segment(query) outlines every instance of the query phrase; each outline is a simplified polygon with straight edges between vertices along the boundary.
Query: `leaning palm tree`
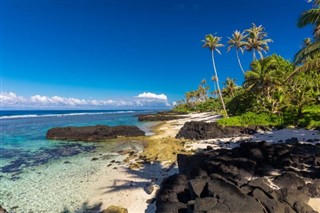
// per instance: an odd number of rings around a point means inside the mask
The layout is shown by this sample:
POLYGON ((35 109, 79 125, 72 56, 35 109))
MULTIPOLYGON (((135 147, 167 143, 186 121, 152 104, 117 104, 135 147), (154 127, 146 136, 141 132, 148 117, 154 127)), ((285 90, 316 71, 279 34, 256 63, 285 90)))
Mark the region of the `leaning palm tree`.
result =
POLYGON ((241 32, 237 30, 232 34, 232 38, 228 37, 229 39, 228 43, 229 45, 227 49, 228 53, 231 49, 231 48, 235 48, 236 50, 236 54, 239 65, 243 74, 245 74, 244 70, 241 63, 239 56, 239 49, 243 55, 244 49, 242 48, 246 45, 245 44, 244 40, 246 37, 243 32, 241 34, 241 32))
POLYGON ((211 50, 212 63, 214 71, 216 78, 216 83, 218 90, 219 95, 221 103, 222 103, 223 109, 225 113, 226 117, 228 117, 227 111, 225 105, 221 92, 219 84, 219 81, 216 68, 214 56, 214 51, 217 51, 220 55, 221 53, 218 48, 224 46, 223 44, 219 43, 221 41, 221 37, 214 36, 211 34, 207 34, 209 35, 206 35, 204 40, 201 41, 204 43, 202 47, 205 48, 209 48, 210 52, 211 50))
POLYGON ((312 44, 312 42, 311 38, 305 38, 303 41, 303 47, 306 47, 312 44))
POLYGON ((305 46, 297 53, 296 54, 294 58, 294 64, 297 65, 297 66, 294 73, 288 77, 290 77, 290 78, 297 73, 304 71, 312 70, 319 70, 320 72, 320 0, 315 0, 314 3, 314 7, 311 9, 303 13, 300 17, 298 21, 298 27, 304 27, 308 25, 313 25, 314 27, 314 40, 309 43, 310 44, 305 46))
POLYGON ((302 28, 308 25, 313 25, 315 26, 314 31, 314 37, 315 39, 319 39, 320 35, 320 17, 319 19, 320 13, 320 1, 318 0, 316 1, 314 1, 314 8, 311 9, 303 13, 300 17, 298 21, 298 27, 302 28))
POLYGON ((263 31, 266 30, 261 26, 263 25, 257 26, 253 23, 251 28, 250 28, 244 31, 248 33, 246 41, 244 46, 245 46, 247 51, 252 51, 253 55, 253 60, 257 60, 256 53, 256 51, 259 55, 261 60, 262 58, 263 60, 263 56, 262 52, 266 53, 269 49, 268 43, 273 42, 271 41, 273 40, 265 38, 267 37, 267 33, 263 31))
POLYGON ((294 61, 296 65, 301 63, 305 61, 305 59, 309 58, 313 58, 314 55, 318 55, 320 51, 320 0, 315 0, 314 3, 314 8, 311 9, 303 13, 300 17, 297 24, 300 28, 304 27, 308 25, 313 25, 314 27, 314 39, 313 43, 310 39, 309 45, 304 46, 295 56, 295 57, 294 61))

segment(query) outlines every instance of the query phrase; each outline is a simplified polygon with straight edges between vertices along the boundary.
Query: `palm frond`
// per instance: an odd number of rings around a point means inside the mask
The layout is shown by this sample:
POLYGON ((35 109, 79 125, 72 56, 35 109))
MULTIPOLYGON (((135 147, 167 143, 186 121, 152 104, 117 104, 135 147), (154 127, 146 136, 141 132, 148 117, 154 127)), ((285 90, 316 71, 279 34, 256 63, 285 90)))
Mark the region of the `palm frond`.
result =
POLYGON ((315 9, 311 9, 303 13, 300 17, 298 21, 298 27, 303 27, 310 24, 313 25, 319 25, 320 23, 320 8, 313 8, 315 9))
POLYGON ((221 51, 217 49, 214 49, 220 54, 221 56, 221 51))
POLYGON ((317 41, 302 49, 294 56, 294 64, 297 65, 302 63, 307 57, 311 57, 320 52, 320 40, 317 41))
POLYGON ((311 70, 315 70, 319 72, 320 74, 320 58, 316 58, 316 59, 311 60, 307 62, 301 66, 297 67, 294 71, 295 72, 291 73, 287 79, 288 80, 290 79, 295 75, 300 72, 306 72, 311 70))
POLYGON ((259 50, 257 50, 258 53, 260 57, 260 59, 263 59, 263 55, 261 51, 259 50))
POLYGON ((256 72, 252 71, 247 71, 245 74, 245 78, 248 79, 258 79, 260 76, 260 74, 256 72))
POLYGON ((213 36, 212 34, 208 34, 205 36, 205 40, 202 40, 203 44, 204 43, 202 47, 204 48, 208 48, 212 51, 215 50, 219 53, 221 54, 221 52, 216 48, 224 46, 223 44, 219 43, 221 41, 221 37, 213 36))

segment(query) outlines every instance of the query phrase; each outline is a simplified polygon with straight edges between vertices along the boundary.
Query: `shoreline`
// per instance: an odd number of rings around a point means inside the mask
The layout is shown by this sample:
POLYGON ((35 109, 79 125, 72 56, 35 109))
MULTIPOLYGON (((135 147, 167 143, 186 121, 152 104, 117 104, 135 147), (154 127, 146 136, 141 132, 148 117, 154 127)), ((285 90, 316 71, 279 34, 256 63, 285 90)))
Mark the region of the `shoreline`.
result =
POLYGON ((107 165, 101 169, 101 176, 95 185, 96 191, 87 204, 92 206, 98 203, 102 203, 101 209, 105 209, 112 205, 118 206, 126 209, 130 212, 139 212, 154 213, 156 208, 154 200, 155 194, 163 179, 179 172, 176 163, 177 152, 190 154, 192 153, 185 149, 185 140, 175 139, 176 135, 185 122, 193 120, 203 121, 207 120, 216 119, 218 116, 211 113, 194 113, 185 118, 156 122, 151 129, 153 134, 142 137, 134 138, 124 138, 119 140, 139 141, 144 147, 136 152, 131 154, 126 154, 124 161, 124 165, 118 166, 117 170, 111 170, 107 165), (154 188, 151 193, 147 192, 148 185, 154 188), (105 174, 109 178, 104 178, 105 174))
MULTIPOLYGON (((313 131, 301 129, 288 129, 259 132, 251 136, 247 136, 230 138, 222 138, 206 140, 198 140, 176 139, 175 137, 186 121, 198 121, 213 122, 221 116, 211 113, 192 113, 183 118, 166 121, 155 122, 150 125, 153 134, 144 136, 127 138, 123 137, 111 140, 110 143, 117 143, 119 147, 111 152, 103 148, 81 160, 84 165, 86 165, 87 171, 94 169, 94 172, 86 173, 69 181, 72 187, 81 186, 76 181, 87 181, 87 190, 84 197, 79 197, 77 203, 77 207, 81 198, 85 202, 75 210, 84 209, 94 212, 100 212, 112 205, 121 207, 127 209, 129 213, 140 212, 151 213, 155 212, 156 206, 154 197, 163 179, 174 174, 178 173, 177 161, 177 154, 181 153, 189 155, 197 151, 202 150, 210 146, 214 149, 227 148, 232 148, 239 145, 239 141, 246 140, 250 138, 254 141, 263 140, 270 142, 275 142, 296 137, 300 140, 306 141, 309 139, 320 138, 319 131, 315 130, 313 131), (104 159, 109 156, 113 156, 112 159, 104 159), (228 143, 228 146, 222 146, 228 143), (91 169, 89 164, 93 166, 91 169)), ((310 198, 309 204, 315 210, 319 211, 320 202, 320 198, 310 198)), ((76 206, 70 206, 71 210, 76 206)), ((81 162, 70 162, 78 164, 81 162)), ((64 165, 67 169, 68 164, 64 165)), ((67 204, 67 202, 60 201, 67 204)))
MULTIPOLYGON (((154 200, 155 192, 159 187, 163 179, 171 175, 178 173, 178 169, 176 163, 176 156, 177 152, 187 154, 191 154, 195 151, 204 149, 209 145, 216 145, 216 149, 224 148, 217 141, 221 143, 228 142, 238 142, 247 139, 254 141, 260 141, 264 140, 270 143, 292 138, 296 137, 300 141, 306 141, 310 139, 319 139, 319 131, 315 130, 293 129, 288 129, 260 132, 251 136, 247 136, 230 138, 206 140, 186 140, 176 139, 174 138, 186 121, 201 121, 212 122, 220 117, 211 113, 192 113, 186 118, 177 119, 168 121, 161 121, 151 128, 154 134, 144 137, 144 148, 135 156, 130 159, 128 163, 115 172, 115 176, 120 178, 116 178, 115 181, 103 182, 110 188, 114 188, 106 194, 102 194, 97 191, 94 197, 90 200, 89 204, 94 202, 101 201, 103 210, 112 205, 119 206, 125 208, 130 212, 144 212, 148 213, 155 212, 156 209, 154 200), (151 194, 148 194, 145 189, 151 185, 155 187, 151 194), (134 165, 137 161, 139 165, 130 170, 130 165, 134 165), (141 160, 141 159, 149 161, 149 165, 141 160)), ((320 202, 320 198, 310 198, 309 204, 314 210, 319 211, 320 202)), ((231 146, 227 148, 232 148, 235 146, 231 146)))

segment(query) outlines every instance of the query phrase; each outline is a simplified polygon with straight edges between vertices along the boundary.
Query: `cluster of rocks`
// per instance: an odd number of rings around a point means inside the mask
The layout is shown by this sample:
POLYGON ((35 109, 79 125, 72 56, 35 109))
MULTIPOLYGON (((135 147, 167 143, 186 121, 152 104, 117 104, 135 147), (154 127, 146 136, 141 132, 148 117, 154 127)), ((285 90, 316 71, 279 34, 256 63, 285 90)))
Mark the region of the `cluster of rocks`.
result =
POLYGON ((156 199, 157 213, 226 212, 232 213, 249 212, 260 213, 293 212, 306 213, 316 212, 307 203, 310 198, 320 198, 320 145, 294 144, 270 144, 262 142, 260 143, 243 143, 238 147, 231 150, 222 149, 218 150, 213 150, 209 147, 204 151, 191 156, 185 155, 178 155, 179 174, 174 175, 164 180, 158 193, 156 199))
POLYGON ((166 111, 168 112, 159 112, 155 114, 142 114, 138 115, 138 120, 141 121, 166 121, 179 119, 184 118, 186 118, 186 116, 183 116, 183 114, 170 111, 166 111))
POLYGON ((218 124, 215 122, 208 123, 203 121, 189 121, 191 122, 186 122, 177 135, 176 138, 183 138, 187 139, 200 140, 218 138, 222 138, 233 137, 242 135, 246 134, 249 135, 257 133, 258 130, 267 130, 267 128, 262 126, 252 126, 248 127, 232 126, 223 127, 218 124))
POLYGON ((46 135, 47 139, 58 140, 81 141, 91 142, 102 141, 109 139, 114 139, 120 136, 129 137, 142 136, 146 133, 135 126, 115 126, 97 125, 95 126, 72 127, 62 127, 52 128, 48 130, 46 135))

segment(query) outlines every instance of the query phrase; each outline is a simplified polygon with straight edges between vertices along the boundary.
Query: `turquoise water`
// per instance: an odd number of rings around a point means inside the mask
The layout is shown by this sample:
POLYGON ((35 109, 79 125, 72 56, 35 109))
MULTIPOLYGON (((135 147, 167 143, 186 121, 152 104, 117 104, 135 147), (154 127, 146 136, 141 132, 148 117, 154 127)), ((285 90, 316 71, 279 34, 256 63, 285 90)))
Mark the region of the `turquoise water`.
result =
POLYGON ((12 111, 2 111, 0 115, 0 127, 1 131, 0 140, 0 205, 13 212, 63 212, 63 209, 68 209, 80 212, 79 207, 88 199, 87 195, 90 190, 87 183, 91 181, 90 177, 109 161, 118 157, 113 151, 119 148, 119 144, 97 143, 67 142, 46 140, 45 136, 48 129, 52 127, 63 126, 76 126, 95 125, 99 124, 112 126, 119 125, 135 125, 147 132, 150 124, 138 122, 136 115, 145 112, 139 111, 20 111, 16 112, 12 111), (105 160, 96 162, 90 159, 97 156, 105 160))

